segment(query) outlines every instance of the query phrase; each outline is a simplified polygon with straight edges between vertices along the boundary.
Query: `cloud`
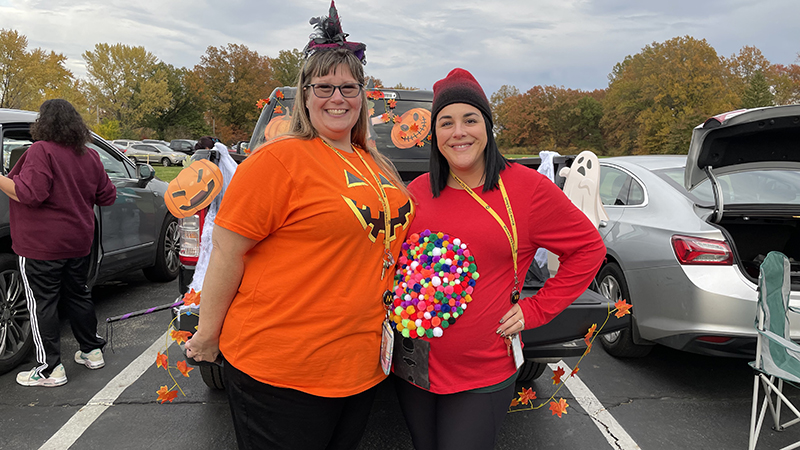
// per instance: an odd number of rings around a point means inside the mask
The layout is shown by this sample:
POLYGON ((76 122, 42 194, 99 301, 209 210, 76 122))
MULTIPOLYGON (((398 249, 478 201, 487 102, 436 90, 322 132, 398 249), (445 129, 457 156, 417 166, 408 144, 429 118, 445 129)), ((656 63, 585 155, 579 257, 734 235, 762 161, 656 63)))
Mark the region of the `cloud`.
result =
MULTIPOLYGON (((800 3, 795 0, 724 0, 655 2, 632 0, 535 0, 436 2, 427 0, 340 0, 337 5, 344 29, 354 41, 367 43, 367 72, 390 85, 399 83, 426 89, 456 66, 472 71, 489 95, 506 83, 525 91, 536 85, 554 85, 587 90, 607 87, 607 75, 625 56, 639 53, 644 46, 686 35, 706 40, 723 56, 729 56, 748 44, 758 47, 772 63, 793 64, 800 49, 800 28, 794 23, 800 15, 800 3)), ((80 77, 86 74, 81 54, 101 43, 143 46, 166 63, 193 68, 209 46, 223 47, 230 43, 240 44, 272 58, 281 50, 304 47, 311 31, 308 18, 327 14, 328 0, 265 1, 247 0, 212 1, 160 0, 119 1, 79 0, 68 2, 52 0, 0 0, 0 28, 14 29, 28 37, 30 46, 63 53, 68 59, 67 67, 80 77)))

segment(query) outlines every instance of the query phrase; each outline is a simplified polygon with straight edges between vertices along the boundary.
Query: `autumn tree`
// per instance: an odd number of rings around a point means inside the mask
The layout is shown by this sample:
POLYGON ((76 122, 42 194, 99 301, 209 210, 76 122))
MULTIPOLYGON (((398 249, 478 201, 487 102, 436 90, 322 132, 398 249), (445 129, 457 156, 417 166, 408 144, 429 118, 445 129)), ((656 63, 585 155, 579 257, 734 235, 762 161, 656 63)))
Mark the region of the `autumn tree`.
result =
POLYGON ((158 58, 143 47, 134 47, 121 44, 112 45, 101 43, 95 45, 94 51, 85 51, 82 56, 87 65, 89 98, 99 108, 102 117, 119 122, 123 135, 138 138, 141 132, 137 130, 145 125, 146 119, 149 115, 165 111, 172 100, 165 74, 159 65, 158 58))
MULTIPOLYGON (((767 79, 771 81, 771 86, 774 91, 774 96, 773 100, 776 105, 782 105, 800 103, 800 65, 794 64, 787 66, 776 64, 771 66, 767 79)), ((798 61, 800 61, 800 55, 798 55, 798 61)))
POLYGON ((298 81, 298 77, 304 63, 303 53, 296 48, 291 50, 281 50, 276 58, 269 59, 274 79, 282 86, 295 86, 298 81))
POLYGON ((687 152, 692 129, 712 115, 735 109, 739 103, 738 95, 725 83, 731 73, 707 41, 685 36, 645 46, 639 54, 626 57, 624 61, 617 64, 609 77, 610 81, 604 101, 604 114, 601 122, 610 152, 614 154, 679 154, 687 152))
POLYGON ((553 86, 537 86, 520 95, 515 87, 503 86, 491 96, 498 145, 502 148, 517 147, 525 147, 533 151, 551 150, 566 153, 588 149, 600 154, 604 154, 604 146, 599 124, 603 112, 601 102, 604 92, 600 90, 589 92, 553 86))
POLYGON ((33 110, 38 110, 39 105, 45 100, 53 98, 64 98, 71 101, 80 103, 82 96, 71 72, 65 68, 66 57, 53 51, 49 52, 39 48, 27 50, 28 41, 26 37, 13 30, 0 29, 0 107, 33 110))
POLYGON ((227 47, 208 47, 205 54, 201 56, 200 63, 194 69, 203 84, 203 90, 214 129, 218 137, 225 142, 230 142, 248 139, 261 112, 255 106, 258 99, 267 98, 273 89, 282 84, 273 77, 269 58, 262 56, 243 45, 229 43, 227 47))
POLYGON ((774 76, 774 72, 771 68, 771 64, 759 49, 753 46, 745 46, 736 54, 732 55, 728 58, 722 57, 720 59, 729 71, 726 78, 726 85, 741 98, 740 107, 745 108, 756 107, 747 105, 767 106, 772 104, 772 101, 766 102, 766 97, 769 92, 769 86, 775 82, 765 76, 774 76))

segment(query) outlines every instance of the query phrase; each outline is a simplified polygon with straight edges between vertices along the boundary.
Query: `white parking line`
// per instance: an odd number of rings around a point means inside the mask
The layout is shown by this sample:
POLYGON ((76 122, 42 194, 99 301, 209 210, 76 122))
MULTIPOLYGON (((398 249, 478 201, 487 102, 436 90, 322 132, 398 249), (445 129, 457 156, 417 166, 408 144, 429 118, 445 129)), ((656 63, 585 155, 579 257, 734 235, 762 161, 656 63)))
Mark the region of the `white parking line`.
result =
POLYGON ((636 450, 640 448, 630 436, 620 425, 580 379, 577 375, 570 377, 572 370, 563 360, 556 364, 547 364, 554 372, 560 365, 565 371, 565 375, 561 378, 565 386, 572 394, 581 406, 589 415, 593 420, 595 424, 612 447, 621 450, 636 450))
POLYGON ((130 386, 150 367, 154 364, 158 352, 165 344, 167 337, 167 332, 161 336, 147 349, 115 377, 102 389, 83 407, 71 417, 67 423, 46 442, 41 446, 39 450, 61 450, 69 448, 108 407, 112 405, 125 389, 130 386))

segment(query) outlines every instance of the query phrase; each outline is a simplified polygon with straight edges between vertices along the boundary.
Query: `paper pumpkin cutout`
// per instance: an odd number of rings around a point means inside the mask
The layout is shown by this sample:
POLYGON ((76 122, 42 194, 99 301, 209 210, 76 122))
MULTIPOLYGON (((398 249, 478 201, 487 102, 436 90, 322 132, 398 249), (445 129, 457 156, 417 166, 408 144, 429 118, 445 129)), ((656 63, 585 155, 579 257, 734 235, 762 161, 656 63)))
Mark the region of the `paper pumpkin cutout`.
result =
POLYGON ((400 117, 395 119, 395 123, 391 132, 391 137, 392 141, 397 148, 404 149, 410 148, 424 141, 431 131, 431 114, 429 110, 422 108, 414 108, 409 110, 400 117))
POLYGON ((287 133, 290 129, 291 119, 291 115, 287 114, 283 115, 274 116, 267 125, 264 132, 266 140, 269 140, 279 135, 287 133))
POLYGON ((173 215, 178 218, 184 218, 190 216, 209 205, 222 189, 223 179, 222 174, 218 166, 205 159, 201 159, 193 162, 179 173, 169 184, 164 198, 166 206, 173 215))

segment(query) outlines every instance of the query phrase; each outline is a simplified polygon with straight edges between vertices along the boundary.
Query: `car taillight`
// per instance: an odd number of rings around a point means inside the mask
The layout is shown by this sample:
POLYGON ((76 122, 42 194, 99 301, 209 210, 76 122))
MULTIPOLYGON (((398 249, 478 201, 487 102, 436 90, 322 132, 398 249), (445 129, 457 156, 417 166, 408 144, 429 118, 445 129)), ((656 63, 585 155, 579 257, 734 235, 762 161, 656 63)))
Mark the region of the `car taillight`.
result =
POLYGON ((180 220, 180 248, 179 259, 182 265, 193 266, 197 264, 200 252, 201 236, 206 214, 206 208, 193 215, 180 220))
POLYGON ((733 265, 733 257, 732 252, 728 244, 724 241, 676 235, 671 238, 673 249, 680 264, 689 265, 733 265))

